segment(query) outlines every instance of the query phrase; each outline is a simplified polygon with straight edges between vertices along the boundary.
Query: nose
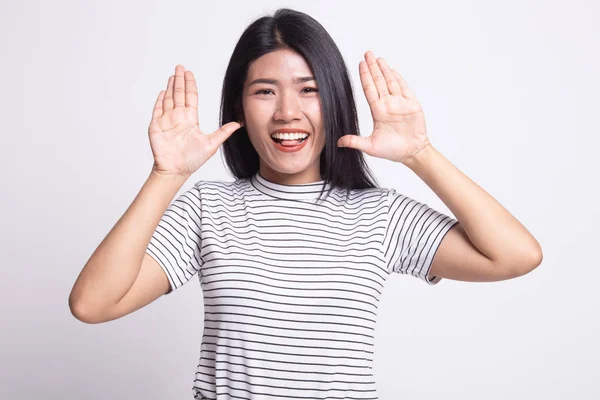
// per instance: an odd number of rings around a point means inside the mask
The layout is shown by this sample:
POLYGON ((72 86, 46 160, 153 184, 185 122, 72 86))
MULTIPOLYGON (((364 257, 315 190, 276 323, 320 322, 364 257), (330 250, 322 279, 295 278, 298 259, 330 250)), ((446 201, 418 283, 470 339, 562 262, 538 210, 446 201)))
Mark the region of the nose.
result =
POLYGON ((300 100, 295 93, 290 91, 281 95, 278 103, 277 108, 273 116, 275 120, 284 121, 289 121, 302 118, 302 104, 300 100))

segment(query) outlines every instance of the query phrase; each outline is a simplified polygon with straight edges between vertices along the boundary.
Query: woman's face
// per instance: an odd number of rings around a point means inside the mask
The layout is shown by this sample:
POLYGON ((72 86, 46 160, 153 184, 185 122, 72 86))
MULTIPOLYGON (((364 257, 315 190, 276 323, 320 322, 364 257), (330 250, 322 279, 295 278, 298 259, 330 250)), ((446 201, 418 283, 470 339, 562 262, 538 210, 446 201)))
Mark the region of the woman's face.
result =
POLYGON ((250 64, 244 85, 242 102, 244 113, 244 123, 250 139, 260 158, 260 173, 266 179, 277 183, 288 184, 309 183, 321 180, 320 171, 320 155, 325 145, 325 138, 323 130, 320 98, 317 85, 310 68, 303 57, 292 50, 286 49, 271 52, 262 56, 250 64), (289 128, 293 132, 306 132, 309 136, 301 142, 291 137, 287 140, 278 139, 280 145, 273 140, 272 135, 276 130, 289 128))

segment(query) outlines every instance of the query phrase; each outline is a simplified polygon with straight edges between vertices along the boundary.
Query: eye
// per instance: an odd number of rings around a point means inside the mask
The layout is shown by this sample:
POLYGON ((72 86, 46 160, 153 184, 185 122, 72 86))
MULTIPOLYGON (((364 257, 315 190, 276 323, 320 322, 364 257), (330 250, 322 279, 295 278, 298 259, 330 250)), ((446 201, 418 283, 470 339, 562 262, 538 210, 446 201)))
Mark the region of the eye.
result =
MULTIPOLYGON (((271 89, 261 89, 257 91, 256 90, 255 94, 264 94, 273 93, 271 89)), ((307 90, 309 91, 304 93, 318 92, 318 89, 313 87, 306 87, 301 90, 305 91, 307 90)))
POLYGON ((262 89, 260 90, 259 90, 255 93, 258 94, 266 94, 263 92, 273 92, 269 89, 262 89))

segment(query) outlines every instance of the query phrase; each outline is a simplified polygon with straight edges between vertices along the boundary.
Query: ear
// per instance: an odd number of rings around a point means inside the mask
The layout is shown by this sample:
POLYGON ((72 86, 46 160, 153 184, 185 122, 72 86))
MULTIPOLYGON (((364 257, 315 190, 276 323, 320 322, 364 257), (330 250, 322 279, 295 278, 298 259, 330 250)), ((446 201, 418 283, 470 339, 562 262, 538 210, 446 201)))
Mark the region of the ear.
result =
POLYGON ((243 126, 241 127, 245 126, 245 119, 243 110, 240 104, 238 104, 235 108, 236 121, 240 123, 243 126))

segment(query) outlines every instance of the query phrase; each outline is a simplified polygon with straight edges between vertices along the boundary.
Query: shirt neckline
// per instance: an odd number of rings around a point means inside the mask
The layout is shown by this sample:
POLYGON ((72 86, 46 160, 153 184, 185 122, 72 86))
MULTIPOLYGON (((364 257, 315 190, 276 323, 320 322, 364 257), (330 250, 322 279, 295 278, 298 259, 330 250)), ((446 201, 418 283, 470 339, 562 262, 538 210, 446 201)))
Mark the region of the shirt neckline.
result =
POLYGON ((329 190, 331 184, 327 183, 323 180, 304 184, 281 184, 270 181, 260 175, 260 172, 256 172, 251 179, 253 186, 260 192, 271 197, 288 200, 317 200, 325 183, 325 191, 329 190))

